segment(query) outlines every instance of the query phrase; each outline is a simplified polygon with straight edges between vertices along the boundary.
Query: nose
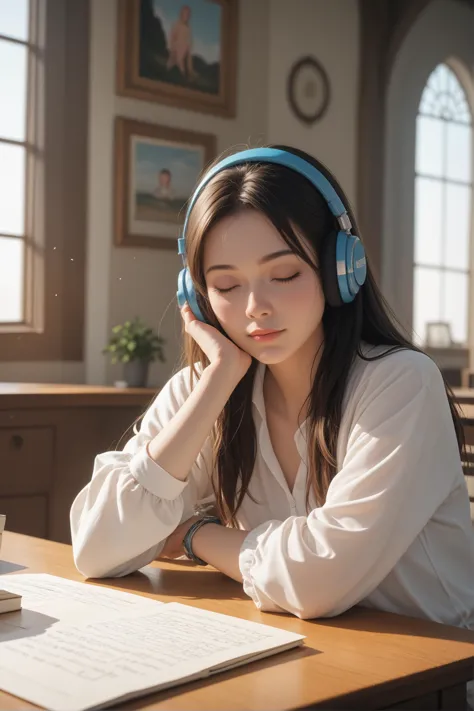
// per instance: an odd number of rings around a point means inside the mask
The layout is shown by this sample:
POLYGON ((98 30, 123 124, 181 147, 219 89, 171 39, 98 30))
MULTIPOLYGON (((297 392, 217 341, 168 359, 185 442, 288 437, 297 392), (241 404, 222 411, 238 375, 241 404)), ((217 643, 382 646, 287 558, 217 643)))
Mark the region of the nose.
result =
POLYGON ((252 319, 258 319, 270 315, 272 311, 271 305, 268 300, 260 290, 252 289, 249 293, 247 302, 246 313, 247 318, 252 319))

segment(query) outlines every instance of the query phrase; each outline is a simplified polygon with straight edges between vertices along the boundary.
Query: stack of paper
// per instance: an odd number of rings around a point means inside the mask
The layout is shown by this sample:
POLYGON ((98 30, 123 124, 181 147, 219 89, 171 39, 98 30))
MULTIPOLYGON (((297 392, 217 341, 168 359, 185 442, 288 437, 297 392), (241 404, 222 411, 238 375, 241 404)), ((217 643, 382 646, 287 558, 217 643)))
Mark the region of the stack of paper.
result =
POLYGON ((302 643, 303 636, 265 625, 176 603, 163 604, 143 597, 44 575, 8 575, 0 579, 8 577, 8 588, 23 595, 23 611, 4 616, 0 622, 0 689, 55 711, 76 711, 97 708, 197 679, 292 648, 302 643))
POLYGON ((21 595, 16 594, 4 589, 0 589, 0 613, 5 613, 18 610, 21 608, 21 595))

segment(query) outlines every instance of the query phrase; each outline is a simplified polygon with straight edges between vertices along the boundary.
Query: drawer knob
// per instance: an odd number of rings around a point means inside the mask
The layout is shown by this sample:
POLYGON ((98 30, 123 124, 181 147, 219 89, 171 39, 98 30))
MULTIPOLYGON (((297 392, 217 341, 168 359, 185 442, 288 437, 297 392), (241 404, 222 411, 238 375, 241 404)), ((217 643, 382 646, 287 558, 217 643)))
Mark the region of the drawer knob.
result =
POLYGON ((24 438, 20 435, 13 435, 11 439, 12 444, 14 449, 21 449, 24 443, 24 438))

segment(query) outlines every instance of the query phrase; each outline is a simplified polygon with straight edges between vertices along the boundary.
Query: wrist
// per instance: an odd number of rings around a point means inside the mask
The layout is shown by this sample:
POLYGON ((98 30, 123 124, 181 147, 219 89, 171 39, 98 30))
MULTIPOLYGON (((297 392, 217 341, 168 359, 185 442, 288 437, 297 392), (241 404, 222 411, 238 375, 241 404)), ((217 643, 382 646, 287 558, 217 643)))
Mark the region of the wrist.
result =
POLYGON ((195 533, 192 540, 193 551, 196 556, 200 558, 205 558, 204 550, 207 548, 206 543, 214 536, 220 534, 219 528, 222 529, 222 524, 209 523, 204 526, 200 527, 195 533))
POLYGON ((204 566, 208 563, 195 554, 193 545, 195 537, 202 528, 209 526, 215 526, 220 525, 220 520, 214 516, 203 516, 193 523, 193 524, 188 530, 183 539, 183 543, 182 543, 185 554, 188 559, 198 564, 204 566))
POLYGON ((244 369, 238 363, 234 365, 230 360, 225 361, 220 359, 210 363, 205 370, 208 371, 210 375, 213 379, 221 377, 223 381, 227 386, 231 386, 232 389, 236 387, 249 368, 244 369))

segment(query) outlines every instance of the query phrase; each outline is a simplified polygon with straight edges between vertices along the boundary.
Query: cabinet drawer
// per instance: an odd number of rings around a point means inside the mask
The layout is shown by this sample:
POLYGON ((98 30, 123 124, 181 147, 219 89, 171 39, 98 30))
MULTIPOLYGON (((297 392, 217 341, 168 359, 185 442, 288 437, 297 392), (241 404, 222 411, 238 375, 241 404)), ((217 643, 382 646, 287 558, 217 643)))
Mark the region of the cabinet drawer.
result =
POLYGON ((6 496, 48 493, 53 472, 54 434, 52 427, 14 427, 0 429, 0 496, 6 496))
POLYGON ((10 531, 41 538, 46 538, 48 533, 47 526, 47 513, 48 509, 46 496, 27 496, 23 497, 0 497, 0 513, 6 514, 6 520, 5 531, 10 531))

